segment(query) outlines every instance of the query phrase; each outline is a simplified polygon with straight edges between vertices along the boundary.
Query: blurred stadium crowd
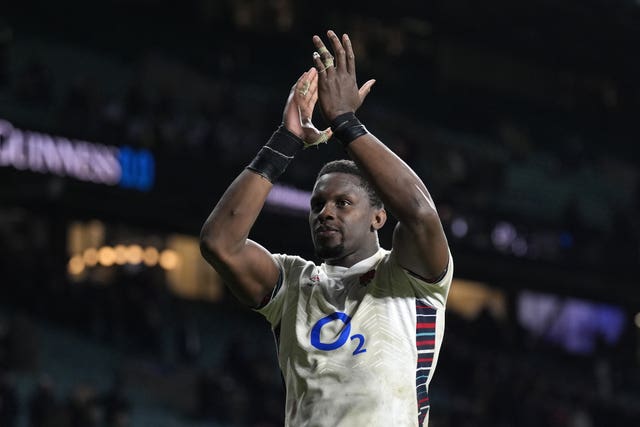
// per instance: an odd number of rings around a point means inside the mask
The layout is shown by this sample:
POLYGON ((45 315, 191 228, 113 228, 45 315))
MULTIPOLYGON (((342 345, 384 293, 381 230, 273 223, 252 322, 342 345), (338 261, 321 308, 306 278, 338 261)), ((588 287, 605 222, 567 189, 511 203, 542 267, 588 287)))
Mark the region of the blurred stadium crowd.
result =
MULTIPOLYGON (((358 2, 322 12, 290 1, 187 1, 175 11, 162 1, 134 1, 124 15, 121 2, 99 2, 90 9, 79 1, 67 0, 62 7, 33 3, 33 13, 13 5, 0 20, 0 118, 20 128, 113 145, 148 149, 158 158, 157 188, 148 197, 167 211, 137 208, 126 218, 137 194, 120 198, 131 205, 103 213, 89 188, 71 194, 75 203, 63 205, 59 181, 49 180, 13 191, 3 184, 0 194, 0 426, 242 426, 265 427, 282 425, 283 391, 267 324, 224 294, 214 302, 184 299, 172 292, 163 269, 115 266, 78 278, 67 273, 67 223, 92 218, 166 234, 179 232, 195 236, 214 200, 277 126, 290 81, 310 63, 310 36, 329 24, 349 32, 356 44, 361 80, 375 77, 379 81, 359 114, 364 124, 419 173, 435 198, 463 278, 489 283, 505 295, 504 312, 498 313, 486 306, 469 317, 451 309, 438 369, 431 387, 433 427, 534 426, 568 427, 627 426, 640 422, 640 318, 631 320, 640 309, 640 294, 633 286, 640 257, 640 178, 638 158, 631 155, 638 136, 631 119, 640 107, 640 85, 630 83, 640 65, 622 39, 639 35, 640 11, 630 2, 619 2, 605 13, 604 2, 570 2, 554 9, 542 1, 526 7, 533 17, 522 16, 505 2, 481 12, 467 1, 413 3, 404 10, 360 11, 358 2), (594 334, 592 348, 576 354, 525 328, 519 318, 519 293, 525 287, 566 297, 575 296, 618 306, 626 322, 614 341, 594 334), (589 46, 573 45, 584 29, 596 21, 600 24, 589 46), (484 31, 473 15, 490 21, 493 29, 484 31), (535 19, 553 18, 546 33, 535 19), (173 160, 177 167, 165 176, 161 171, 173 160), (509 19, 522 25, 506 34, 509 19), (602 63, 591 59, 589 50, 602 54, 602 63), (566 26, 576 34, 553 32, 566 26), (608 51, 606 41, 620 44, 608 51)), ((311 257, 303 219, 283 210, 268 214, 257 234, 279 251, 294 248, 311 257), (290 225, 302 233, 283 242, 275 230, 290 225)), ((309 190, 321 164, 342 154, 332 144, 304 152, 283 177, 287 185, 309 190)), ((0 168, 0 180, 15 185, 25 173, 0 168)), ((551 330, 561 313, 546 319, 551 330)))

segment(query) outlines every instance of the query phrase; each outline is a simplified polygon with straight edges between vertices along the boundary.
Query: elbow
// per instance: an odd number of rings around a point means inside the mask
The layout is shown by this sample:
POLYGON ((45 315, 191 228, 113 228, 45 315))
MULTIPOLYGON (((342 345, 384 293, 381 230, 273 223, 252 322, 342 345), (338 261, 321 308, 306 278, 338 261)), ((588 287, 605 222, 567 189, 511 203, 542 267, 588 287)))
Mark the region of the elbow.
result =
POLYGON ((430 198, 419 197, 415 199, 412 207, 405 217, 405 222, 421 225, 436 223, 440 223, 440 219, 437 211, 433 203, 430 198))
POLYGON ((200 239, 200 252, 205 259, 209 261, 219 261, 224 258, 224 245, 218 234, 207 223, 201 228, 200 239))
POLYGON ((441 230, 442 228, 441 222, 437 211, 432 209, 428 209, 418 215, 416 222, 416 225, 420 228, 427 230, 441 230))
POLYGON ((228 265, 231 261, 243 248, 247 240, 237 238, 234 233, 230 233, 209 223, 206 223, 201 230, 199 242, 200 242, 200 251, 202 255, 208 262, 214 266, 224 265, 228 265))
POLYGON ((405 208, 401 220, 407 224, 412 224, 416 226, 421 226, 427 224, 440 223, 440 219, 433 201, 426 189, 419 185, 415 185, 412 193, 406 195, 406 202, 402 204, 405 208))

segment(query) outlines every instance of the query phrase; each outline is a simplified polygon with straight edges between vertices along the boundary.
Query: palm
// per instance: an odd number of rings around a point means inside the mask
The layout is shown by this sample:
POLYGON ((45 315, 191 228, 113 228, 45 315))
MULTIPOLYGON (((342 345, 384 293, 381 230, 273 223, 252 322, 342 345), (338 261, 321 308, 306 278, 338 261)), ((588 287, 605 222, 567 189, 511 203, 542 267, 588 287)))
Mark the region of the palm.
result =
POLYGON ((305 142, 305 146, 314 145, 327 140, 331 130, 319 131, 312 122, 313 110, 318 99, 317 84, 317 72, 313 67, 301 76, 291 90, 285 108, 283 116, 283 123, 287 129, 299 137, 305 142))

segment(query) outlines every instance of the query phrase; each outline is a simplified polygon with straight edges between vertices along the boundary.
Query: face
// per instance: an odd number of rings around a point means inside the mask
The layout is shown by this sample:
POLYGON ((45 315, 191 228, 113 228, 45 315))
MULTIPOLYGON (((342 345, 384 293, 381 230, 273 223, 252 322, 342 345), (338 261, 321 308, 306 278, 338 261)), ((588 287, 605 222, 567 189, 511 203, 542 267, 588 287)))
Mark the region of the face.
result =
POLYGON ((371 206, 367 192, 360 184, 360 178, 354 175, 345 173, 329 173, 320 177, 315 184, 311 199, 311 205, 309 220, 314 246, 318 257, 332 264, 349 266, 373 254, 378 249, 377 230, 383 225, 386 218, 383 209, 377 209, 371 206))

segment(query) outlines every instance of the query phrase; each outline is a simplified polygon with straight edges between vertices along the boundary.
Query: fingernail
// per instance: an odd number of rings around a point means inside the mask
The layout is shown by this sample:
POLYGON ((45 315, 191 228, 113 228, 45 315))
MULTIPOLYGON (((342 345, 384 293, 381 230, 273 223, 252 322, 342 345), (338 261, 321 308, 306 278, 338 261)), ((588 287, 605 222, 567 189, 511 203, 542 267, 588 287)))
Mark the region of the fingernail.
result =
POLYGON ((319 58, 320 56, 318 52, 314 51, 313 54, 313 58, 319 58))

